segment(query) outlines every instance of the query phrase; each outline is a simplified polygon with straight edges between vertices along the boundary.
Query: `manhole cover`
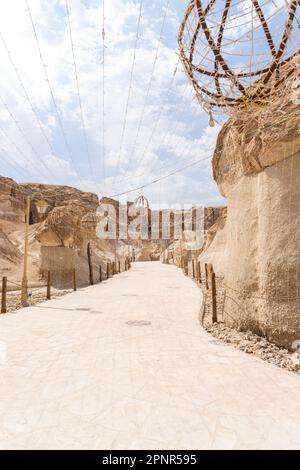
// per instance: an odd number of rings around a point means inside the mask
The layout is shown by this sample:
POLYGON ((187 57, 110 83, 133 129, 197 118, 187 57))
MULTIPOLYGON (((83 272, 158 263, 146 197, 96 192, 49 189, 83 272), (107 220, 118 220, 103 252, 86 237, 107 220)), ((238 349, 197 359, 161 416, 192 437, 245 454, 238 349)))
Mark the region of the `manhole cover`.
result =
POLYGON ((135 321, 127 321, 126 324, 130 326, 150 326, 151 324, 151 322, 149 321, 141 320, 137 320, 135 321))
POLYGON ((80 311, 89 311, 92 309, 88 308, 76 308, 73 310, 80 311))
POLYGON ((101 311, 97 311, 96 310, 89 312, 92 314, 102 314, 105 312, 101 311))

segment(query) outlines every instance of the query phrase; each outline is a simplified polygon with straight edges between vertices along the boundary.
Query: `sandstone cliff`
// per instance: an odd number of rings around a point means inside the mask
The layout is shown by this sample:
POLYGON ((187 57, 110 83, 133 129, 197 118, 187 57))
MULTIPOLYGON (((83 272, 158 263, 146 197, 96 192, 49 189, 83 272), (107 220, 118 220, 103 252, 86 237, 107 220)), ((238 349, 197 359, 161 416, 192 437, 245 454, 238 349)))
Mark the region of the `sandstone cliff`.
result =
MULTIPOLYGON (((43 284, 48 271, 51 271, 52 284, 56 287, 66 288, 71 285, 73 271, 76 267, 78 285, 85 285, 89 283, 89 269, 87 257, 88 243, 91 248, 91 255, 95 281, 99 280, 99 271, 100 265, 105 275, 107 262, 123 259, 134 252, 136 261, 145 261, 158 260, 161 253, 169 244, 169 240, 149 240, 117 239, 99 239, 96 235, 96 227, 99 220, 97 212, 99 200, 96 194, 84 192, 74 188, 63 186, 32 184, 18 184, 11 179, 0 177, 0 276, 8 276, 9 280, 19 285, 21 281, 22 274, 26 196, 30 195, 29 262, 29 285, 43 284), (42 213, 38 211, 38 201, 43 201, 44 207, 42 213)), ((117 235, 122 230, 126 232, 127 227, 119 227, 118 220, 119 211, 125 208, 120 206, 118 201, 105 197, 101 199, 101 204, 111 204, 115 209, 114 217, 117 221, 117 235)), ((151 210, 148 212, 148 230, 150 236, 151 230, 151 210)), ((137 214, 129 215, 128 223, 137 220, 137 214)), ((128 207, 134 204, 129 202, 128 207)))
POLYGON ((245 329, 251 329, 267 335, 278 344, 290 347, 293 340, 300 338, 299 278, 300 274, 299 246, 300 160, 300 102, 295 97, 295 85, 300 86, 298 69, 287 81, 281 97, 271 101, 268 107, 239 111, 224 126, 219 135, 213 160, 213 174, 222 194, 228 199, 228 210, 226 227, 223 231, 222 245, 226 237, 226 257, 217 268, 225 273, 226 288, 225 321, 245 329))
POLYGON ((84 217, 96 211, 99 201, 96 194, 83 192, 74 188, 63 186, 32 184, 19 184, 8 178, 0 177, 0 276, 6 275, 16 288, 21 283, 22 271, 24 234, 25 207, 27 194, 31 197, 30 211, 29 244, 29 285, 43 284, 47 270, 51 271, 53 284, 57 287, 66 287, 71 285, 72 273, 75 266, 77 270, 78 284, 87 285, 89 281, 89 271, 87 259, 87 244, 92 238, 92 260, 95 273, 95 280, 98 279, 99 268, 101 264, 105 269, 107 261, 115 260, 115 249, 109 241, 97 243, 94 239, 93 228, 83 224, 84 217), (47 206, 43 214, 39 214, 36 203, 41 200, 45 201, 47 206))

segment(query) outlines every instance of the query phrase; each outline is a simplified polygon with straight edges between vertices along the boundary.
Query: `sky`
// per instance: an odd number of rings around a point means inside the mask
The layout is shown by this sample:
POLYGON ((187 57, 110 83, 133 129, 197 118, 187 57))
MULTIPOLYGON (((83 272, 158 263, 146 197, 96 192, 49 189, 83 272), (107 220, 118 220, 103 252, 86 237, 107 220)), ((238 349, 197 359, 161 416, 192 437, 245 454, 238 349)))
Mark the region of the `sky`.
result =
POLYGON ((173 176, 123 197, 131 200, 143 193, 153 205, 167 206, 179 204, 218 204, 224 203, 211 176, 211 159, 219 126, 209 128, 207 116, 194 98, 192 89, 187 80, 178 56, 177 38, 179 25, 187 2, 180 0, 106 0, 104 7, 105 16, 104 83, 103 78, 103 0, 11 0, 0 5, 0 58, 1 62, 0 97, 0 173, 21 182, 25 181, 68 185, 110 196, 136 188, 203 158, 203 162, 173 176))
POLYGON ((67 185, 109 196, 129 191, 123 198, 133 199, 143 193, 153 206, 165 207, 196 204, 213 205, 225 204, 212 177, 211 160, 220 126, 209 127, 207 115, 194 98, 194 92, 185 75, 178 54, 177 35, 187 0, 106 0, 104 5, 105 45, 103 50, 103 0, 11 0, 0 5, 0 54, 1 68, 0 91, 0 174, 11 177, 19 182, 36 182, 67 185), (202 159, 200 163, 137 191, 132 190, 202 159))

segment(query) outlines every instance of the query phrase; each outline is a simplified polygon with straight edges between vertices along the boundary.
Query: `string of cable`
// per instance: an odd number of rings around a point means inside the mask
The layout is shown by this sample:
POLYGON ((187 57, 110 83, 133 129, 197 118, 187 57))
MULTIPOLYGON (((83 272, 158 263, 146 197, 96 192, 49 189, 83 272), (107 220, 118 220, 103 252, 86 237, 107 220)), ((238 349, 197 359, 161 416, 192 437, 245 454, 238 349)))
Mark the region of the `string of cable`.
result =
MULTIPOLYGON (((44 129, 43 124, 38 115, 33 105, 26 87, 25 86, 21 76, 14 61, 11 53, 3 36, 0 31, 0 38, 7 54, 10 62, 19 82, 21 88, 37 123, 38 127, 46 142, 50 149, 52 155, 54 156, 55 152, 51 142, 46 133, 44 129)), ((53 174, 51 170, 42 159, 39 158, 39 162, 44 166, 46 170, 56 178, 53 174)))
POLYGON ((133 78, 136 60, 137 46, 140 32, 140 28, 142 16, 143 4, 143 0, 140 0, 139 10, 137 24, 134 47, 133 58, 130 74, 129 86, 126 103, 125 109, 125 113, 123 123, 121 136, 120 145, 118 156, 116 170, 116 175, 118 170, 120 163, 125 134, 127 123, 127 118, 132 88, 133 78))
POLYGON ((26 0, 27 9, 33 32, 34 37, 36 42, 39 55, 43 70, 44 70, 45 77, 53 104, 56 116, 56 120, 60 128, 61 133, 63 137, 64 144, 70 161, 75 171, 78 178, 82 183, 81 177, 78 172, 76 165, 68 143, 65 130, 62 121, 61 117, 53 91, 53 89, 50 81, 46 63, 43 55, 42 50, 38 36, 32 13, 30 7, 29 0, 26 0))
POLYGON ((164 30, 167 16, 169 11, 170 0, 167 0, 166 7, 165 5, 164 12, 160 32, 157 44, 156 50, 149 81, 147 87, 146 91, 146 95, 143 106, 140 118, 138 124, 137 131, 134 142, 133 147, 132 155, 132 159, 134 159, 135 154, 137 146, 138 139, 140 134, 143 121, 150 94, 151 89, 154 77, 154 74, 158 58, 164 30))
POLYGON ((102 7, 102 172, 103 174, 102 177, 105 188, 106 173, 105 156, 105 40, 106 36, 105 25, 105 0, 103 0, 102 7))
POLYGON ((87 136, 86 125, 84 116, 81 96, 80 89, 77 66, 76 61, 74 46, 73 35, 71 24, 70 15, 70 11, 69 7, 68 0, 65 0, 65 5, 67 16, 67 21, 69 33, 73 63, 73 68, 74 70, 78 101, 80 113, 80 118, 81 122, 84 141, 85 145, 86 153, 88 157, 88 162, 92 179, 95 181, 94 173, 93 169, 91 156, 87 136))

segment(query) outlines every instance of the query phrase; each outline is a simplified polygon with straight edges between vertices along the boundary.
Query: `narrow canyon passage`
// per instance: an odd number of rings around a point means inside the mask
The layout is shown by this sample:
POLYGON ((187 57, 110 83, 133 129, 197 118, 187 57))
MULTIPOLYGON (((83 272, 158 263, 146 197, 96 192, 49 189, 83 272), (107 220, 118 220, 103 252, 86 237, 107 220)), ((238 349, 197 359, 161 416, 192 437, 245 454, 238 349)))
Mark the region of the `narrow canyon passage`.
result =
POLYGON ((201 290, 175 266, 152 263, 133 263, 132 269, 96 286, 82 289, 74 293, 0 317, 0 378, 0 449, 26 448, 31 449, 150 449, 253 448, 300 448, 300 378, 218 342, 208 335, 199 325, 199 314, 202 298, 201 290))

